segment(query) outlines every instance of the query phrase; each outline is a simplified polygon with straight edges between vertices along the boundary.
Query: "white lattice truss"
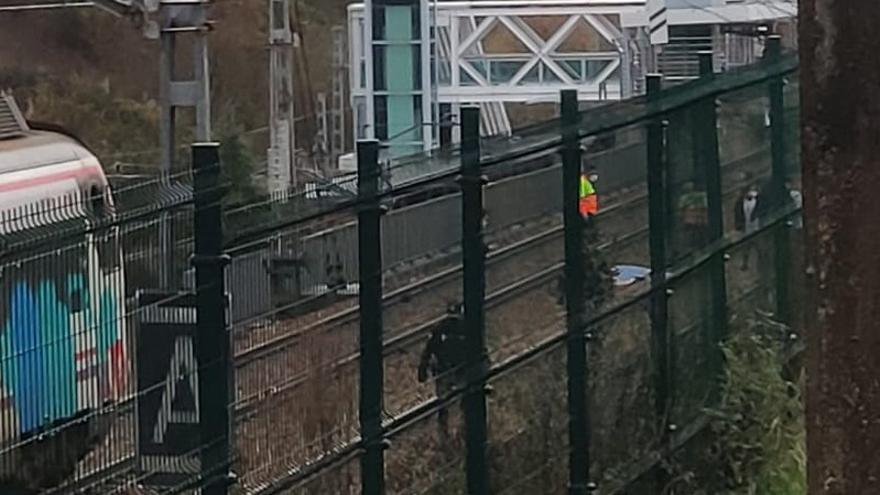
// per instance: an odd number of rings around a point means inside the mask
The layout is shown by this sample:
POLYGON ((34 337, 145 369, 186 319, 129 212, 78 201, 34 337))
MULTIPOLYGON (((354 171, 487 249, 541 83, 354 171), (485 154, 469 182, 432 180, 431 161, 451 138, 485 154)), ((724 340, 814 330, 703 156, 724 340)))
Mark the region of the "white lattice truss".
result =
MULTIPOLYGON (((566 15, 560 26, 547 38, 540 36, 524 16, 510 12, 477 16, 471 9, 448 12, 448 21, 440 25, 441 38, 445 37, 443 31, 448 30, 449 43, 448 64, 451 74, 446 85, 441 77, 441 102, 526 101, 555 100, 561 88, 577 88, 582 99, 594 100, 620 97, 621 87, 619 76, 627 41, 613 16, 608 14, 574 13, 566 15), (559 47, 568 40, 583 20, 614 49, 599 51, 559 52, 559 47), (484 47, 494 29, 501 26, 527 51, 512 53, 487 53, 484 47), (588 74, 585 68, 587 64, 601 64, 603 68, 594 74, 588 74), (505 65, 515 69, 507 71, 498 71, 493 68, 505 65)), ((559 17, 559 14, 543 13, 542 17, 559 17)))

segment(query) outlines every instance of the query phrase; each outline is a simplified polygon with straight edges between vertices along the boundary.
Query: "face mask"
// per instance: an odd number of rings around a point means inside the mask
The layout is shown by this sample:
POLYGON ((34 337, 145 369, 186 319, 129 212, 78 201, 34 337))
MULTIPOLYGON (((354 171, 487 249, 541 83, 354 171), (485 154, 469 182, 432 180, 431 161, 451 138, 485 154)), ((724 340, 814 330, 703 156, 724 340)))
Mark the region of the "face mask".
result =
POLYGON ((592 182, 596 182, 598 179, 598 175, 594 174, 593 174, 588 177, 591 183, 592 182))

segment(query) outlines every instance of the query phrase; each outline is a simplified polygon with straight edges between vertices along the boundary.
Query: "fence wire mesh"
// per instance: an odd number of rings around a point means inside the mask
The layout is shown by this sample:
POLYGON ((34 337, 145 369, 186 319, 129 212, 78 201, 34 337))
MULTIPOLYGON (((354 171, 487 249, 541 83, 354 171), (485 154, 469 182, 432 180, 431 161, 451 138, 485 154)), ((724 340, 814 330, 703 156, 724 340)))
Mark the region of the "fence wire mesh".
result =
POLYGON ((796 334, 799 292, 779 293, 780 287, 799 287, 802 242, 793 191, 798 191, 795 64, 787 59, 671 88, 655 100, 640 98, 585 112, 577 129, 583 173, 596 172, 601 211, 585 225, 587 309, 573 329, 566 313, 566 230, 563 220, 563 143, 558 120, 533 127, 516 138, 483 139, 480 173, 485 176, 480 231, 485 260, 485 298, 462 311, 465 289, 480 281, 462 268, 476 244, 461 232, 471 220, 461 190, 472 183, 458 175, 470 149, 376 163, 380 180, 375 197, 359 190, 356 178, 332 201, 301 190, 231 206, 222 196, 229 183, 191 179, 191 173, 122 188, 113 193, 56 199, 0 213, 0 488, 35 493, 147 493, 320 494, 372 493, 381 478, 385 493, 448 495, 481 481, 498 494, 565 492, 573 470, 588 473, 588 486, 604 493, 645 493, 658 487, 663 460, 698 435, 705 409, 712 405, 721 365, 718 347, 727 327, 759 310, 774 314, 786 301, 796 334), (781 194, 771 145, 768 82, 789 76, 784 92, 785 192, 781 194), (572 393, 585 397, 587 443, 570 442, 572 393), (662 120, 662 158, 653 163, 645 125, 662 120), (651 236, 661 236, 668 253, 661 273, 651 274, 651 236), (753 225, 742 219, 753 188, 768 205, 753 225), (651 197, 645 181, 651 166, 664 168, 663 198, 651 197), (574 336, 585 338, 586 367, 571 362, 574 336), (372 238, 361 235, 374 204, 383 207, 372 238), (717 167, 721 197, 710 201, 710 167, 717 167), (360 297, 381 288, 381 305, 361 308, 360 297), (473 331, 485 331, 485 348, 474 354, 473 331), (379 260, 365 256, 364 243, 379 242, 379 260), (473 437, 486 435, 483 456, 474 456, 473 437), (664 225, 658 232, 649 219, 660 206, 664 225), (586 381, 581 392, 567 386, 574 373, 586 381), (721 220, 719 236, 709 235, 712 214, 721 220), (707 101, 718 124, 706 132, 707 101), (718 139, 717 154, 704 146, 707 134, 718 139), (474 310, 486 318, 483 326, 474 329, 474 310), (788 260, 778 254, 784 241, 792 253, 788 260), (569 465, 586 450, 587 465, 569 465), (378 411, 363 405, 377 398, 378 411))

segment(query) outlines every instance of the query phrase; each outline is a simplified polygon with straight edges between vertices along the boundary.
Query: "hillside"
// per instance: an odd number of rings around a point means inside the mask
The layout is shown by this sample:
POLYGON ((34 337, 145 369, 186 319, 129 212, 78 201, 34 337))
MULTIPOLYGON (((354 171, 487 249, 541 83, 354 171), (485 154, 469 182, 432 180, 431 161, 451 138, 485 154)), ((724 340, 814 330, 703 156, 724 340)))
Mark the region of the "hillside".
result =
MULTIPOLYGON (((157 102, 159 41, 147 41, 131 23, 94 8, 70 9, 18 13, 0 12, 0 88, 12 87, 32 118, 53 121, 68 126, 90 144, 108 166, 116 162, 153 166, 158 160, 158 109, 157 102)), ((214 138, 228 142, 231 135, 241 135, 257 161, 264 159, 268 136, 265 130, 268 118, 268 57, 266 34, 268 0, 215 0, 211 16, 216 28, 210 35, 214 138)), ((353 0, 291 0, 294 17, 301 28, 300 64, 296 66, 297 117, 310 119, 316 93, 330 90, 332 48, 331 27, 346 24, 345 5, 353 0)), ((612 49, 583 21, 560 46, 561 51, 579 52, 612 49)), ((553 104, 507 104, 507 109, 514 128, 553 117, 558 112, 553 104)), ((528 54, 529 50, 501 26, 494 27, 483 44, 487 53, 528 54)), ((563 21, 564 17, 529 17, 528 24, 542 37, 548 39, 563 21)), ((315 121, 299 122, 297 141, 302 145, 314 137, 315 121)), ((179 128, 181 144, 191 141, 185 113, 179 128)), ((0 5, 19 0, 0 0, 0 5)))
MULTIPOLYGON (((117 160, 139 163, 154 162, 157 142, 158 107, 155 102, 158 85, 158 41, 145 40, 131 23, 96 9, 80 8, 23 12, 0 12, 0 87, 13 89, 32 118, 61 123, 81 135, 108 163, 117 160)), ((215 29, 210 36, 215 137, 265 127, 267 118, 268 94, 268 58, 265 35, 267 2, 260 0, 218 0, 212 8, 215 29)), ((331 42, 330 27, 344 22, 346 0, 299 1, 298 11, 306 63, 296 69, 307 74, 313 92, 329 90, 331 42)), ((302 85, 297 89, 297 100, 302 105, 309 97, 302 85)), ((253 139, 256 150, 264 146, 265 136, 253 139)), ((0 5, 13 3, 3 0, 0 5)))

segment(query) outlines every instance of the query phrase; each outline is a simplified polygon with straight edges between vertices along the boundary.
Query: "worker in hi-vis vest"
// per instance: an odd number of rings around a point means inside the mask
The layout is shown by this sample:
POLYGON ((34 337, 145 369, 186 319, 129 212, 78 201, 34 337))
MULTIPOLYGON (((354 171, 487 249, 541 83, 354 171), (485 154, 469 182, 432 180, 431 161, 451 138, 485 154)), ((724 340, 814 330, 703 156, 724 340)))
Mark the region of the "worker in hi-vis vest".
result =
POLYGON ((593 171, 588 174, 582 174, 580 178, 579 201, 579 210, 582 217, 586 218, 598 214, 598 196, 594 185, 598 179, 598 175, 593 171))

